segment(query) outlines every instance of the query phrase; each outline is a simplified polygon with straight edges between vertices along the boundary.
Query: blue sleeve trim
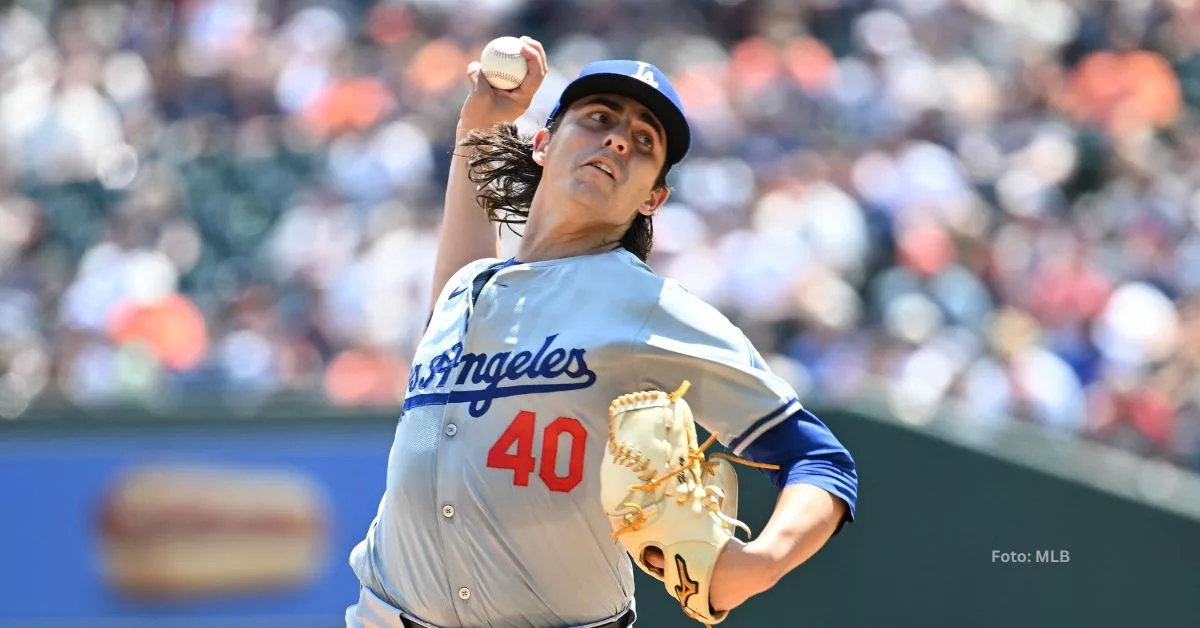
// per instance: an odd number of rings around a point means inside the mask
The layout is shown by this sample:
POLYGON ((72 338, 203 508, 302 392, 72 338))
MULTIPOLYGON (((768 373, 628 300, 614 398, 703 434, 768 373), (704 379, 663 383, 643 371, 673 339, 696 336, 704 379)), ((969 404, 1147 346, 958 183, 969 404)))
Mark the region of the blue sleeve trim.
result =
POLYGON ((798 399, 793 398, 789 400, 769 414, 757 420, 747 429, 740 435, 729 443, 729 449, 737 455, 741 455, 742 450, 748 446, 759 437, 754 435, 761 430, 769 423, 779 418, 786 412, 796 407, 799 403, 798 399))
POLYGON ((853 470, 847 472, 843 469, 825 461, 815 460, 813 461, 798 461, 780 475, 784 480, 784 487, 799 484, 809 484, 825 490, 846 503, 847 507, 846 521, 853 521, 855 517, 857 494, 857 473, 853 470))
POLYGON ((744 456, 756 462, 779 465, 779 470, 763 470, 764 474, 781 490, 788 485, 804 483, 818 486, 844 501, 848 505, 846 521, 854 521, 858 489, 858 477, 855 463, 850 453, 815 415, 802 408, 768 430, 746 446, 744 456))

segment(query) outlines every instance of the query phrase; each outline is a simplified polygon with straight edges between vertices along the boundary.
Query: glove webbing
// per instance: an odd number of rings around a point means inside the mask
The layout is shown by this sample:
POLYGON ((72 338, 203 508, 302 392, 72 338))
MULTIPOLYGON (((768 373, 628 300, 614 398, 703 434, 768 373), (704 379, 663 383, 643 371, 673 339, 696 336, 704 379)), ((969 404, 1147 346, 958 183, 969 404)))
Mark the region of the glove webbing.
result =
MULTIPOLYGON (((659 489, 662 484, 679 473, 698 465, 700 469, 702 478, 716 474, 716 459, 722 459, 755 468, 777 470, 779 465, 759 463, 723 453, 714 453, 710 455, 711 460, 706 460, 705 451, 718 439, 718 433, 713 432, 703 444, 689 452, 684 463, 656 478, 652 474, 648 477, 640 477, 647 483, 630 487, 631 491, 651 492, 659 489)), ((703 503, 705 507, 727 524, 745 530, 748 539, 752 532, 745 524, 724 514, 720 509, 720 501, 725 495, 720 495, 718 500, 710 489, 703 495, 695 494, 696 497, 708 497, 703 503)), ((609 535, 613 539, 626 532, 639 530, 649 520, 640 504, 626 502, 621 505, 632 508, 637 511, 632 520, 628 520, 625 526, 609 535)), ((675 392, 667 395, 674 402, 684 395, 690 387, 690 382, 685 380, 675 392)), ((685 493, 676 498, 677 503, 683 505, 694 493, 685 493)))

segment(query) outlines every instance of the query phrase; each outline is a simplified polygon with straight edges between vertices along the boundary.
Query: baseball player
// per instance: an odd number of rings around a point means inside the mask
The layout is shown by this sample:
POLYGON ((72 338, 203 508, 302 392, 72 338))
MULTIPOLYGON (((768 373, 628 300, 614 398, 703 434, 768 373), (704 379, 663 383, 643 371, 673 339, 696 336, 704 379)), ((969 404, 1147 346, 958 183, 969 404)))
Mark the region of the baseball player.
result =
POLYGON ((456 626, 505 628, 626 627, 635 622, 634 577, 628 555, 617 541, 599 504, 597 466, 604 452, 610 401, 625 392, 650 388, 672 390, 684 379, 693 383, 688 399, 698 419, 734 455, 780 467, 766 473, 782 491, 773 515, 755 540, 732 542, 721 551, 710 584, 713 609, 733 609, 809 558, 854 515, 858 480, 851 455, 819 420, 803 408, 792 388, 770 372, 743 333, 713 308, 648 268, 652 217, 668 198, 665 173, 687 153, 691 136, 680 100, 666 76, 650 63, 619 60, 591 63, 566 87, 544 127, 529 138, 519 137, 512 122, 524 112, 546 73, 547 59, 539 42, 523 37, 529 75, 515 91, 494 90, 479 75, 477 63, 467 69, 474 85, 463 107, 447 193, 430 322, 416 352, 389 462, 386 488, 375 519, 349 560, 362 585, 359 600, 346 611, 348 627, 456 626), (502 260, 495 222, 525 224, 517 256, 502 260))

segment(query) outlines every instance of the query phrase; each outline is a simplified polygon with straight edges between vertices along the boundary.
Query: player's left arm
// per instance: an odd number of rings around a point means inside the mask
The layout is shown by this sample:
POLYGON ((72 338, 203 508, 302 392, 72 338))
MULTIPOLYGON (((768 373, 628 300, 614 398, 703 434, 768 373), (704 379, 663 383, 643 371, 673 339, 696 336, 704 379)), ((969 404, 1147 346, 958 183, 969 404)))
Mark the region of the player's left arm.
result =
POLYGON ((710 595, 711 603, 716 610, 731 610, 755 595, 772 588, 781 578, 816 554, 845 523, 853 520, 857 494, 857 473, 853 458, 816 417, 804 409, 765 433, 742 453, 749 459, 780 465, 778 470, 763 471, 781 490, 773 512, 762 532, 748 543, 735 542, 728 545, 715 566, 710 595))
POLYGON ((717 437, 734 455, 780 467, 764 472, 781 492, 772 515, 762 532, 746 545, 736 541, 727 545, 714 571, 710 601, 717 610, 728 610, 774 585, 784 575, 813 556, 845 524, 854 520, 859 479, 854 458, 826 425, 800 403, 793 388, 769 370, 742 332, 715 310, 670 281, 664 285, 655 310, 648 317, 634 344, 642 384, 672 391, 682 378, 692 382, 688 397, 698 422, 717 437))

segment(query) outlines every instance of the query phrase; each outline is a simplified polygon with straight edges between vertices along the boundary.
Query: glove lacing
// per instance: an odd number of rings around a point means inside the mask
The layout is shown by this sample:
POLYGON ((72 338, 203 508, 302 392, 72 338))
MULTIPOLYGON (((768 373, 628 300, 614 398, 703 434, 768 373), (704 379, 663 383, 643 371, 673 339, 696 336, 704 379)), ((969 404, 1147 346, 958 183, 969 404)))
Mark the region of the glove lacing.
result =
MULTIPOLYGON (((686 472, 699 473, 700 481, 716 474, 717 460, 721 459, 760 469, 779 469, 778 465, 759 463, 723 453, 712 453, 707 461, 705 452, 719 437, 714 431, 705 442, 698 447, 690 449, 683 464, 657 477, 649 467, 651 460, 625 446, 613 445, 617 462, 622 463, 640 473, 639 478, 644 484, 631 486, 630 491, 655 492, 667 481, 686 472)), ((753 534, 746 524, 725 514, 721 509, 726 495, 719 487, 701 485, 692 490, 684 483, 678 489, 677 504, 682 505, 694 497, 693 507, 697 512, 706 508, 722 522, 726 528, 736 528, 744 530, 748 538, 753 534)), ((614 539, 624 533, 638 530, 650 520, 642 506, 632 502, 626 502, 621 505, 634 510, 619 516, 626 524, 621 528, 609 536, 614 539)), ((685 380, 676 391, 667 395, 673 403, 683 396, 690 387, 690 382, 685 380)), ((628 396, 634 400, 645 400, 655 393, 634 393, 628 396)), ((614 409, 619 402, 613 402, 614 409)))

